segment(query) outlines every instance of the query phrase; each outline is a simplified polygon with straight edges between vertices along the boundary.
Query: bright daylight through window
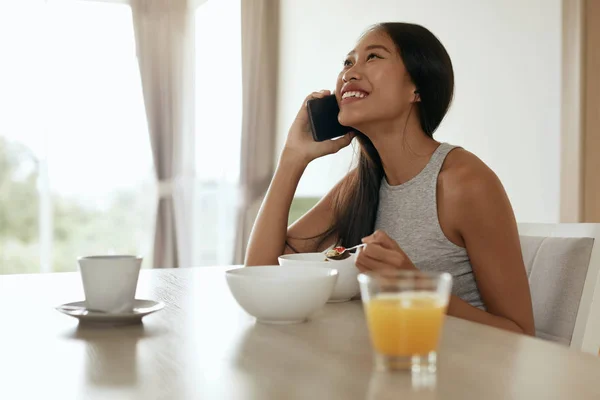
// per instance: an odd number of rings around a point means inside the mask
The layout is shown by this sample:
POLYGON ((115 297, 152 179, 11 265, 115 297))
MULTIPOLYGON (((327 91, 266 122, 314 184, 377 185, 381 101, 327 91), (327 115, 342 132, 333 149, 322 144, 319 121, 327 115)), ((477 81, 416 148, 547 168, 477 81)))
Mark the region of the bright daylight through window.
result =
POLYGON ((155 203, 154 174, 137 60, 130 7, 123 4, 69 0, 0 1, 0 48, 2 52, 0 67, 0 108, 3 112, 0 121, 0 273, 50 272, 76 270, 76 257, 88 254, 133 253, 145 256, 144 266, 151 266, 155 203))

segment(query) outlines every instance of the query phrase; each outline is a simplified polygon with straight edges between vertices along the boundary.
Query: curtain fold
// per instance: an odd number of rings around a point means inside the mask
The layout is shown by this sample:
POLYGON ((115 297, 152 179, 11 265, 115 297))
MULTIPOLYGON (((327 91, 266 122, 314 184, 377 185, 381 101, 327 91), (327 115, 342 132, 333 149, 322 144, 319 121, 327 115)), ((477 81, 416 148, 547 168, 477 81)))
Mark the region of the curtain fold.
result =
POLYGON ((158 203, 157 207, 153 263, 155 268, 177 267, 188 262, 191 251, 187 233, 191 229, 186 222, 191 209, 190 191, 184 190, 189 182, 188 177, 193 176, 193 140, 194 136, 193 117, 193 45, 193 24, 186 0, 131 0, 135 38, 149 132, 158 186, 158 203))
POLYGON ((278 57, 279 15, 279 0, 261 0, 241 1, 242 57, 242 73, 243 103, 240 185, 240 200, 237 221, 236 241, 234 262, 241 265, 244 261, 245 251, 250 231, 263 196, 269 185, 274 169, 274 156, 276 137, 276 108, 278 57))

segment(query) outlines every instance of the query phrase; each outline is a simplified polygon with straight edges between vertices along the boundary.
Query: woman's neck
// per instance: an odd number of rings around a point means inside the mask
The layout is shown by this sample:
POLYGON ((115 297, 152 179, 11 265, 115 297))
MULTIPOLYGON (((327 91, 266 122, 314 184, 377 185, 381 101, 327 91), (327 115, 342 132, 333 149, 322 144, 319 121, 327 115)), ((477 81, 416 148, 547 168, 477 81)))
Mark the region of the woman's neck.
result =
POLYGON ((399 185, 408 181, 418 175, 428 163, 433 153, 440 144, 424 133, 417 118, 410 118, 407 123, 396 122, 369 127, 366 132, 380 156, 387 182, 392 186, 399 185))

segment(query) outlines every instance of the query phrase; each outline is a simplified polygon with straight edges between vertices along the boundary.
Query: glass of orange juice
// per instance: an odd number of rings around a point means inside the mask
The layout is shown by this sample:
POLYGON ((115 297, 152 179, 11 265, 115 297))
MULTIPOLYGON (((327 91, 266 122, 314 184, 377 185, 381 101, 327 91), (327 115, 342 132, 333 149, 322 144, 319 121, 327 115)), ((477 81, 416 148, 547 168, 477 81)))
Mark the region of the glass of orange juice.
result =
POLYGON ((368 326, 375 353, 375 365, 377 370, 411 369, 415 371, 436 371, 437 350, 451 290, 452 279, 449 273, 427 273, 416 271, 383 271, 376 273, 362 273, 358 278, 368 326))

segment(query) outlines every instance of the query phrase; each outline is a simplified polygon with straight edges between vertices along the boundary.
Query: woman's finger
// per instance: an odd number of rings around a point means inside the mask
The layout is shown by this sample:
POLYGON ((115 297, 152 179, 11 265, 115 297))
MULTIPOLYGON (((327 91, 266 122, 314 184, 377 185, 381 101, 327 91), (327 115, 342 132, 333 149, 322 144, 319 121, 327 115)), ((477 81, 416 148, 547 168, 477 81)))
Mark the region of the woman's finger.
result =
POLYGON ((356 262, 355 265, 358 270, 362 273, 368 272, 372 271, 367 266, 361 263, 356 262))
POLYGON ((403 252, 397 242, 388 235, 383 230, 376 230, 373 234, 362 239, 362 242, 367 244, 372 243, 378 243, 383 247, 390 250, 400 250, 403 254, 403 252))
POLYGON ((382 262, 376 260, 363 258, 361 261, 357 259, 356 264, 357 268, 362 271, 362 270, 369 271, 378 271, 382 270, 399 269, 392 265, 382 262))
POLYGON ((352 141, 355 135, 354 133, 349 133, 337 139, 328 141, 330 147, 330 151, 331 153, 335 153, 342 149, 343 148, 347 147, 352 141))
POLYGON ((304 104, 306 104, 308 101, 309 100, 313 99, 322 98, 331 94, 332 93, 328 90, 323 90, 319 91, 313 92, 305 98, 304 104))
POLYGON ((405 265, 410 263, 403 253, 391 250, 386 249, 377 244, 370 244, 364 247, 362 253, 363 258, 367 259, 366 264, 370 263, 370 261, 381 263, 388 265, 394 268, 403 268, 405 265))

